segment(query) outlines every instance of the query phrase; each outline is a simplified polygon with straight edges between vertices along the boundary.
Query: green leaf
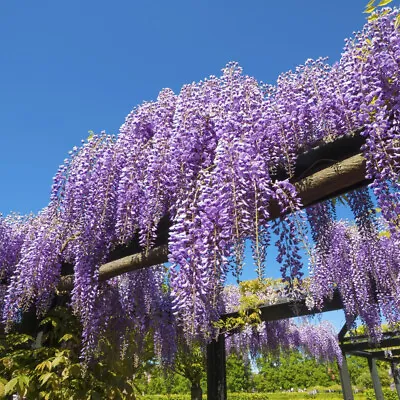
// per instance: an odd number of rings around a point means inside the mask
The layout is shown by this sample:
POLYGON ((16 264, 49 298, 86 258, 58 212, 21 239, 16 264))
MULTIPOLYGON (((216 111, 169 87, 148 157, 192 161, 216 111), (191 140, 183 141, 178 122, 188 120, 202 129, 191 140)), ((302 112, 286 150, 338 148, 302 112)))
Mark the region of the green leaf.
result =
POLYGON ((4 384, 0 382, 0 398, 3 398, 5 395, 5 386, 4 384))
POLYGON ((44 385, 54 374, 55 373, 49 372, 45 374, 40 376, 39 380, 41 381, 41 385, 44 385))
POLYGON ((54 327, 57 327, 58 323, 58 322, 55 318, 51 317, 47 317, 41 321, 39 325, 42 326, 47 324, 48 323, 52 323, 50 324, 54 327))
POLYGON ((376 97, 375 95, 370 102, 370 105, 374 105, 378 99, 377 95, 376 97))
POLYGON ((20 375, 19 377, 19 381, 23 383, 25 385, 23 386, 28 386, 30 381, 30 380, 29 376, 25 375, 20 375))
POLYGON ((371 13, 377 8, 372 5, 371 6, 367 6, 365 10, 364 9, 364 13, 370 14, 371 13))
POLYGON ((71 340, 74 336, 71 334, 66 334, 62 336, 59 340, 60 343, 64 341, 68 341, 71 340))
POLYGON ((400 25, 400 13, 399 13, 396 18, 395 23, 395 28, 398 29, 400 25))
POLYGON ((371 15, 369 18, 368 16, 368 21, 371 22, 378 19, 378 14, 375 14, 371 15))
POLYGON ((68 374, 74 377, 80 377, 81 375, 81 368, 80 364, 73 364, 69 367, 68 372, 68 374))
POLYGON ((390 238, 391 236, 390 232, 388 231, 382 231, 378 233, 378 237, 385 237, 390 238))
POLYGON ((16 377, 12 379, 5 385, 4 390, 5 394, 12 394, 14 391, 14 389, 18 382, 18 377, 16 377))
POLYGON ((390 14, 388 13, 392 10, 389 8, 388 8, 381 13, 381 17, 386 16, 384 15, 390 14))
POLYGON ((36 370, 43 372, 46 368, 49 371, 51 371, 52 367, 52 365, 51 361, 47 360, 44 361, 36 366, 35 369, 36 370))
POLYGON ((66 357, 62 356, 59 356, 55 357, 51 364, 53 368, 54 367, 55 367, 62 363, 66 361, 66 357))
POLYGON ((378 3, 378 7, 384 6, 392 2, 392 0, 381 0, 379 4, 378 3))
POLYGON ((47 392, 41 392, 42 395, 45 400, 50 400, 50 397, 51 393, 47 392))
POLYGON ((25 375, 21 375, 18 377, 18 381, 19 393, 22 394, 25 392, 26 388, 29 384, 29 377, 25 375))
POLYGON ((18 334, 13 337, 13 345, 18 345, 27 343, 31 341, 34 341, 34 339, 32 336, 25 334, 18 334))
POLYGON ((101 400, 102 398, 100 394, 94 391, 93 393, 92 391, 91 398, 93 400, 101 400))

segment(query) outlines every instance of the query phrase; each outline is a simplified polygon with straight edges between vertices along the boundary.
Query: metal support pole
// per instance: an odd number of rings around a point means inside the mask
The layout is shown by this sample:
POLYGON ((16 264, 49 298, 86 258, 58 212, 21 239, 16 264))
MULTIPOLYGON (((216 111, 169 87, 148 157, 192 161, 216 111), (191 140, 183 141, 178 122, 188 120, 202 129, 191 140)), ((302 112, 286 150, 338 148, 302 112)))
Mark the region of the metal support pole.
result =
POLYGON ((391 364, 391 370, 394 381, 394 382, 399 399, 400 399, 400 371, 398 370, 397 363, 393 361, 389 364, 391 364))
POLYGON ((213 340, 207 347, 207 400, 227 400, 226 374, 226 367, 225 344, 225 337, 222 333, 217 340, 213 340))
POLYGON ((384 398, 381 383, 378 375, 378 371, 377 367, 376 360, 371 357, 368 358, 368 363, 371 375, 373 386, 375 393, 376 400, 384 400, 384 398))
POLYGON ((341 366, 340 364, 338 365, 342 390, 344 400, 354 400, 349 371, 348 372, 348 367, 345 353, 343 353, 343 360, 341 366))

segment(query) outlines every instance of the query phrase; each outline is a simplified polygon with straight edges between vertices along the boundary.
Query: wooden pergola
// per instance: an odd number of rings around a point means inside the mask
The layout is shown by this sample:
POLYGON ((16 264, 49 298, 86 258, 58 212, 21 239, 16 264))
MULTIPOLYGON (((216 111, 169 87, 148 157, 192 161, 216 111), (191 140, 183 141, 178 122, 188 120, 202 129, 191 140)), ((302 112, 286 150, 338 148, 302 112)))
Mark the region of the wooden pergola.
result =
MULTIPOLYGON (((304 207, 332 198, 367 185, 370 181, 365 178, 365 160, 359 149, 364 141, 358 132, 330 143, 324 144, 300 155, 296 163, 294 176, 289 179, 295 185, 304 207)), ((164 263, 168 261, 168 232, 170 225, 169 219, 166 215, 159 223, 155 247, 146 252, 140 251, 140 246, 135 241, 124 247, 120 247, 112 253, 109 261, 99 268, 99 280, 104 281, 122 274, 155 265, 164 263)), ((73 281, 73 275, 63 275, 59 288, 61 290, 67 290, 72 289, 73 281)), ((272 203, 269 210, 271 220, 281 216, 279 205, 272 203)), ((278 172, 275 178, 280 179, 289 178, 283 170, 278 172)), ((63 270, 72 272, 71 266, 64 265, 63 270)))
POLYGON ((373 343, 367 335, 352 335, 346 336, 348 329, 345 324, 339 334, 339 340, 341 349, 344 357, 344 361, 340 371, 341 373, 342 388, 344 383, 343 393, 347 396, 345 399, 353 399, 348 373, 345 355, 347 354, 355 356, 362 357, 367 359, 376 399, 379 400, 384 400, 384 397, 377 367, 376 361, 384 361, 390 364, 392 374, 399 399, 400 399, 400 378, 399 371, 397 367, 400 361, 400 331, 393 331, 383 332, 382 339, 379 343, 373 343))
MULTIPOLYGON (((277 173, 275 179, 289 179, 295 185, 304 207, 338 196, 367 185, 371 182, 365 178, 366 172, 366 162, 360 150, 364 140, 359 131, 336 140, 330 143, 323 143, 319 146, 305 152, 299 156, 296 163, 294 176, 288 178, 283 170, 277 173)), ((171 225, 168 216, 164 216, 158 227, 157 236, 154 248, 144 252, 136 240, 127 246, 121 247, 112 252, 109 261, 100 267, 99 274, 99 281, 105 281, 121 274, 164 263, 168 261, 168 233, 171 225)), ((222 332, 218 338, 210 343, 207 348, 207 374, 208 400, 227 400, 226 381, 225 338, 222 332)), ((343 304, 337 292, 332 299, 326 301, 321 309, 309 310, 305 303, 305 299, 299 300, 283 299, 275 304, 261 307, 261 321, 271 321, 329 311, 343 309, 343 304)), ((344 399, 353 400, 353 395, 346 363, 345 360, 340 372, 344 399)), ((63 291, 72 289, 73 285, 72 265, 64 265, 62 278, 58 290, 63 291)), ((361 351, 365 352, 366 348, 350 349, 351 344, 346 342, 341 345, 345 355, 355 351, 358 356, 361 351)), ((280 211, 277 204, 271 204, 269 210, 271 219, 280 217, 280 211)), ((381 353, 367 354, 370 360, 380 359, 381 353)))
MULTIPOLYGON (((282 299, 276 303, 260 307, 260 317, 261 321, 267 322, 315 314, 317 312, 325 312, 339 310, 343 308, 342 302, 338 292, 334 292, 334 296, 325 302, 322 309, 318 310, 310 310, 306 305, 305 298, 293 300, 291 299, 282 299)), ((227 400, 226 375, 225 335, 221 333, 218 338, 209 344, 207 348, 207 380, 208 398, 215 400, 227 400)), ((225 314, 222 318, 234 317, 239 315, 236 313, 225 314)))

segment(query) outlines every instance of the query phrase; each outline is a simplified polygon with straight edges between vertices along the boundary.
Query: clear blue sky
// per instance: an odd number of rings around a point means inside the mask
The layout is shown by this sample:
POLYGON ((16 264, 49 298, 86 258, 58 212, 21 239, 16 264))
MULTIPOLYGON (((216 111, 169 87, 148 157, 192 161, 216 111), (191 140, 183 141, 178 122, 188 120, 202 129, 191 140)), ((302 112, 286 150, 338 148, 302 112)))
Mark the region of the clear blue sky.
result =
POLYGON ((87 136, 88 130, 116 133, 130 110, 142 101, 155 99, 162 88, 169 87, 177 92, 183 84, 201 79, 211 74, 218 74, 228 61, 239 61, 245 73, 265 82, 274 83, 278 74, 292 68, 310 58, 328 55, 332 62, 339 59, 345 38, 362 26, 365 20, 364 7, 367 0, 301 1, 230 0, 196 1, 75 0, 63 1, 46 0, 30 1, 1 0, 0 5, 0 118, 1 140, 0 175, 1 183, 0 212, 7 215, 11 210, 23 213, 41 210, 47 203, 53 175, 71 148, 87 136))
POLYGON ((47 204, 53 175, 72 147, 88 136, 88 130, 116 133, 130 109, 145 100, 155 100, 161 88, 170 87, 177 93, 184 83, 197 81, 211 74, 217 75, 228 61, 239 61, 245 73, 265 82, 274 83, 279 73, 289 70, 308 59, 327 55, 332 63, 339 59, 346 38, 363 26, 366 16, 363 12, 367 0, 320 0, 300 1, 232 0, 194 1, 76 0, 62 1, 46 0, 30 1, 1 0, 0 5, 0 118, 1 140, 0 175, 1 183, 0 212, 7 215, 11 210, 25 213, 38 211, 47 204))

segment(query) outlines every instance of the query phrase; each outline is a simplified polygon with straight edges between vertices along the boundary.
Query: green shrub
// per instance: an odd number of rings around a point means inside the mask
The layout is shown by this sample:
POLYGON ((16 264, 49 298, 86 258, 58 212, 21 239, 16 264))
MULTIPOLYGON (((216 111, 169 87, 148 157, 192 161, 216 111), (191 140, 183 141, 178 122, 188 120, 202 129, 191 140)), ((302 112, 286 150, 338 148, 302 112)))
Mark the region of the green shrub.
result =
MULTIPOLYGON (((269 395, 262 393, 228 393, 228 399, 231 400, 269 400, 269 395)), ((190 395, 186 394, 185 395, 181 394, 172 394, 170 395, 147 395, 141 398, 144 400, 190 400, 190 395)), ((203 400, 207 400, 207 396, 203 393, 203 400)))
MULTIPOLYGON (((383 392, 384 398, 386 400, 398 400, 398 396, 396 392, 397 391, 393 391, 388 388, 383 388, 383 392)), ((367 400, 374 400, 376 399, 374 390, 373 389, 369 389, 365 391, 366 399, 367 400)))
POLYGON ((265 393, 229 393, 228 397, 229 399, 230 400, 268 400, 269 398, 269 396, 265 393))

